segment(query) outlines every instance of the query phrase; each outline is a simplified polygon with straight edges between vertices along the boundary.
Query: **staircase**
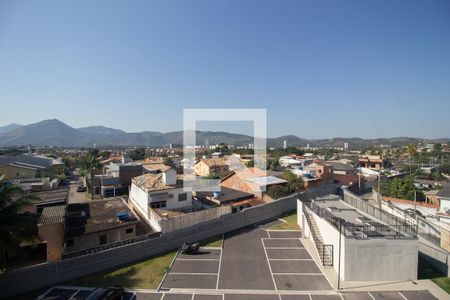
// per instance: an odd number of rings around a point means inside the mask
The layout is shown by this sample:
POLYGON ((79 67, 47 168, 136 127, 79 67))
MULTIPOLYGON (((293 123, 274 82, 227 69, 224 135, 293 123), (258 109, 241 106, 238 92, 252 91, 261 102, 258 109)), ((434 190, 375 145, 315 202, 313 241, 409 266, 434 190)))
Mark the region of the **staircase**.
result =
POLYGON ((320 231, 312 214, 313 214, 305 205, 303 210, 313 238, 314 243, 319 254, 323 266, 333 266, 333 245, 324 244, 320 231))

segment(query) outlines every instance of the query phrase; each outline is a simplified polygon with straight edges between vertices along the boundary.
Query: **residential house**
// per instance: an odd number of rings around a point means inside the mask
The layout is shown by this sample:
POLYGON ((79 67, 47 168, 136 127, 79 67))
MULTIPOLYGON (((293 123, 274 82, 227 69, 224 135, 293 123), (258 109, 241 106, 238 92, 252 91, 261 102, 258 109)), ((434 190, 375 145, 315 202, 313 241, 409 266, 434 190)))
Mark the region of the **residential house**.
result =
POLYGON ((233 207, 240 207, 239 211, 244 208, 254 206, 265 202, 257 201, 254 194, 245 192, 227 187, 221 186, 219 190, 212 192, 196 192, 195 195, 197 199, 201 201, 207 205, 211 204, 215 206, 220 205, 230 205, 233 207))
POLYGON ((83 203, 76 203, 44 207, 41 214, 38 224, 38 235, 40 242, 46 245, 47 257, 47 261, 57 261, 61 259, 63 255, 85 250, 119 241, 125 240, 136 236, 137 227, 140 222, 127 205, 123 199, 117 198, 109 200, 103 200, 91 201, 83 203))
POLYGON ((177 175, 175 169, 168 168, 163 171, 155 174, 149 173, 133 178, 129 198, 129 203, 135 212, 153 228, 158 228, 157 214, 155 215, 154 209, 160 209, 170 211, 174 210, 181 211, 192 210, 192 192, 184 190, 182 177, 177 175))
POLYGON ((287 183, 287 181, 283 179, 272 176, 267 176, 267 173, 258 168, 254 167, 241 170, 237 170, 233 171, 228 175, 221 180, 221 186, 230 188, 253 194, 257 197, 263 199, 263 198, 268 199, 266 192, 268 187, 274 185, 283 185, 287 183))
POLYGON ((380 171, 383 167, 385 163, 386 160, 380 155, 365 155, 367 156, 363 156, 359 157, 359 166, 363 168, 366 168, 371 170, 380 171))
POLYGON ((136 227, 140 222, 136 216, 127 205, 123 199, 119 198, 108 200, 99 200, 82 203, 75 203, 67 205, 66 211, 64 245, 65 243, 64 253, 69 253, 99 246, 131 238, 136 236, 136 227))
POLYGON ((50 157, 27 155, 0 155, 0 173, 5 174, 8 179, 34 178, 47 177, 53 178, 58 176, 64 174, 64 163, 61 161, 50 157))
POLYGON ((194 166, 194 171, 197 176, 205 177, 207 176, 211 176, 215 175, 220 177, 221 178, 225 177, 230 171, 229 166, 226 162, 225 159, 219 158, 203 158, 196 162, 194 166))
POLYGON ((436 196, 439 200, 439 210, 437 216, 438 214, 439 219, 441 222, 450 223, 450 186, 448 185, 444 185, 439 191, 436 195, 436 196))

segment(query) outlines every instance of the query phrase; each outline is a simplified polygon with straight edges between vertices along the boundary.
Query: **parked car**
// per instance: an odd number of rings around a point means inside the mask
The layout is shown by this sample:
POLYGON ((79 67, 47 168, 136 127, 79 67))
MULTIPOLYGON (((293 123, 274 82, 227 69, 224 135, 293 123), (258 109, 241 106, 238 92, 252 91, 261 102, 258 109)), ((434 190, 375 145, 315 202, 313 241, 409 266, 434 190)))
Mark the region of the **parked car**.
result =
POLYGON ((75 191, 80 192, 85 192, 87 190, 86 187, 79 185, 78 187, 77 185, 77 190, 75 191))
POLYGON ((198 254, 200 245, 198 244, 200 243, 184 243, 182 246, 181 252, 184 254, 188 254, 193 255, 198 254))
POLYGON ((124 299, 124 295, 125 291, 123 287, 117 286, 112 286, 114 287, 104 288, 97 288, 85 299, 88 300, 120 300, 124 299))

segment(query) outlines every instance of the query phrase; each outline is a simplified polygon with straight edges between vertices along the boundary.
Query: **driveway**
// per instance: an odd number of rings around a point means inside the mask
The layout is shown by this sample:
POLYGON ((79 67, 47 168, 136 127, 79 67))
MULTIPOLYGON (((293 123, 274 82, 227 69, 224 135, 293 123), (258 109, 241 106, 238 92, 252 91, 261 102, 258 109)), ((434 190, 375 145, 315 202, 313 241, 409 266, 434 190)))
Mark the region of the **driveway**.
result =
POLYGON ((69 189, 68 202, 69 204, 74 203, 81 203, 89 201, 86 199, 85 194, 84 192, 78 192, 76 191, 78 183, 78 181, 71 181, 70 184, 69 189))

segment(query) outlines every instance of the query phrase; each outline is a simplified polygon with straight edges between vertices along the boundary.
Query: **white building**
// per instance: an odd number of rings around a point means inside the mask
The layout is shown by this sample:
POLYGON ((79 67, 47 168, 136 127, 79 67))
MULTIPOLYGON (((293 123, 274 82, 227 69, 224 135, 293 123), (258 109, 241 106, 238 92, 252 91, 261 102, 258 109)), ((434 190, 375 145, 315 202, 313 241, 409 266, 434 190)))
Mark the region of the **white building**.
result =
POLYGON ((172 211, 188 211, 192 209, 192 192, 183 191, 183 181, 177 178, 176 171, 168 167, 160 173, 154 174, 146 174, 133 178, 129 198, 129 202, 137 213, 155 230, 159 231, 159 220, 157 220, 157 216, 168 214, 172 211))
POLYGON ((414 226, 400 223, 396 225, 387 225, 368 215, 343 201, 335 194, 309 201, 298 201, 298 224, 302 229, 306 238, 311 238, 316 246, 319 255, 324 265, 332 266, 338 273, 340 261, 340 278, 345 281, 376 281, 413 280, 417 279, 418 257, 418 241, 414 226))

